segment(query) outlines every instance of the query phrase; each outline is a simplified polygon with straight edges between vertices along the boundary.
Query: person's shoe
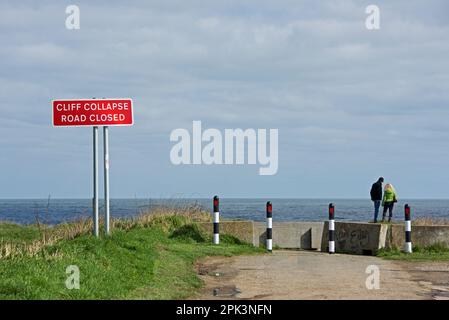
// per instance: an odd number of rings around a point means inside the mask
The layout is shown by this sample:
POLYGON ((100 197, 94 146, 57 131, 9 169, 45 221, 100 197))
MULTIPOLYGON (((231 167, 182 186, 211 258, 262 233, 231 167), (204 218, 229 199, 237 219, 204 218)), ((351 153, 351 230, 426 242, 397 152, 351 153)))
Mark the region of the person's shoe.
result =
POLYGON ((391 222, 391 218, 389 218, 388 221, 389 224, 391 222))

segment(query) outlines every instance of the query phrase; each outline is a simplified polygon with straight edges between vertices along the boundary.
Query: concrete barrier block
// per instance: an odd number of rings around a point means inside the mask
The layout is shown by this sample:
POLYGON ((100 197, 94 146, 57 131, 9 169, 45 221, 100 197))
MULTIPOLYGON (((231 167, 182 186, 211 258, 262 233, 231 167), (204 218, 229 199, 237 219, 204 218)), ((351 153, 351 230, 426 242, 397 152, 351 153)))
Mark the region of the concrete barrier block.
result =
MULTIPOLYGON (((423 247, 439 243, 445 245, 449 247, 449 226, 442 225, 442 226, 412 226, 412 245, 417 245, 423 247)), ((397 248, 401 249, 404 247, 405 239, 405 228, 403 224, 395 224, 390 226, 389 234, 387 238, 387 247, 392 248, 397 248)))
POLYGON ((449 247, 449 226, 412 226, 412 244, 413 244, 425 247, 434 244, 442 244, 449 247))
MULTIPOLYGON (((388 227, 387 225, 367 223, 349 222, 335 222, 335 241, 336 253, 345 253, 371 255, 375 255, 378 250, 385 247, 387 235, 388 227)), ((328 222, 325 222, 323 232, 321 251, 328 251, 328 231, 329 229, 328 222)))
POLYGON ((405 237, 405 229, 404 225, 403 225, 394 224, 389 226, 386 247, 389 248, 397 248, 401 249, 404 247, 405 237))
MULTIPOLYGON (((336 252, 359 254, 376 254, 378 250, 384 247, 397 248, 403 248, 405 239, 404 224, 395 224, 391 225, 354 222, 336 222, 335 228, 336 244, 336 252)), ((273 222, 273 246, 283 248, 328 251, 328 222, 273 222)), ((220 226, 220 234, 228 234, 248 243, 258 246, 265 245, 266 239, 266 223, 249 221, 221 221, 220 226)), ((412 226, 412 245, 426 246, 439 243, 449 246, 449 226, 412 226)), ((213 233, 212 223, 198 223, 209 234, 213 233)))
MULTIPOLYGON (((273 246, 286 249, 297 249, 316 250, 321 248, 321 240, 324 224, 321 222, 273 222, 273 246)), ((266 224, 261 222, 254 223, 255 237, 254 245, 259 246, 264 245, 266 241, 266 224)))
POLYGON ((321 250, 322 244, 322 236, 324 229, 324 222, 319 222, 317 223, 313 223, 313 226, 311 227, 312 233, 312 244, 310 249, 317 250, 321 250))

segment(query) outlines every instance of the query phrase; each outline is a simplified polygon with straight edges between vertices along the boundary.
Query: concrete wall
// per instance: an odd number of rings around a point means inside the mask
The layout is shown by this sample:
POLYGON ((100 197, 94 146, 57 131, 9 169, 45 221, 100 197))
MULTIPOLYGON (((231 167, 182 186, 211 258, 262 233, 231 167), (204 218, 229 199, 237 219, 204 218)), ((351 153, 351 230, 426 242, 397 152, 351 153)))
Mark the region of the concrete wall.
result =
MULTIPOLYGON (((219 227, 220 234, 226 234, 231 235, 241 240, 254 245, 254 225, 253 221, 221 221, 219 227)), ((213 233, 213 223, 199 223, 200 227, 204 230, 209 234, 213 233)))
MULTIPOLYGON (((393 225, 353 222, 337 222, 335 223, 336 253, 344 253, 374 255, 380 249, 386 247, 403 248, 405 237, 403 224, 393 225)), ((277 248, 315 250, 328 251, 328 222, 273 222, 273 247, 277 248)), ((220 226, 220 233, 234 236, 245 242, 258 246, 265 246, 266 236, 266 223, 247 221, 221 221, 220 226)), ((449 226, 412 226, 412 245, 426 246, 437 243, 443 243, 449 247, 449 226)), ((212 223, 201 223, 199 225, 211 235, 213 231, 212 223)))
MULTIPOLYGON (((388 228, 388 225, 382 224, 351 222, 335 222, 335 249, 337 253, 347 253, 372 255, 376 254, 378 250, 385 247, 388 228)), ((328 222, 325 222, 322 237, 321 251, 328 251, 328 222)))
MULTIPOLYGON (((277 246, 281 248, 302 249, 310 249, 320 250, 324 223, 320 222, 273 222, 273 247, 277 246)), ((243 241, 250 243, 256 246, 261 246, 265 245, 266 239, 266 223, 247 221, 220 221, 220 234, 228 234, 236 237, 243 241)), ((209 234, 213 234, 213 228, 212 223, 199 223, 200 227, 209 234)))
MULTIPOLYGON (((427 246, 438 243, 444 244, 449 247, 449 226, 412 226, 412 246, 417 245, 422 247, 427 246)), ((396 224, 391 226, 387 238, 387 247, 394 248, 403 248, 405 240, 405 234, 404 225, 396 224)))
MULTIPOLYGON (((321 241, 324 223, 320 222, 273 222, 273 247, 276 247, 292 249, 296 249, 319 250, 321 247, 321 241)), ((256 246, 264 245, 266 241, 266 223, 254 223, 255 227, 254 226, 255 231, 253 244, 256 246)))

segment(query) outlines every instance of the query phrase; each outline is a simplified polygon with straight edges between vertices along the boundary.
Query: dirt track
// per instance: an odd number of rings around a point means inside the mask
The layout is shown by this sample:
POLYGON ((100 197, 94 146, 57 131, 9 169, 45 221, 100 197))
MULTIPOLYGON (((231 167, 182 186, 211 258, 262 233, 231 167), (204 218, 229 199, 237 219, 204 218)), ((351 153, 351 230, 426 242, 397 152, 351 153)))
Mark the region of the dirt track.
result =
POLYGON ((205 281, 206 287, 193 299, 433 299, 449 299, 449 263, 411 263, 387 261, 376 257, 365 256, 343 255, 337 254, 333 255, 317 252, 278 250, 273 253, 259 256, 247 256, 208 258, 199 262, 197 268, 199 275, 205 281), (371 265, 378 266, 380 273, 380 289, 367 289, 366 281, 370 274, 366 273, 366 268, 371 265))

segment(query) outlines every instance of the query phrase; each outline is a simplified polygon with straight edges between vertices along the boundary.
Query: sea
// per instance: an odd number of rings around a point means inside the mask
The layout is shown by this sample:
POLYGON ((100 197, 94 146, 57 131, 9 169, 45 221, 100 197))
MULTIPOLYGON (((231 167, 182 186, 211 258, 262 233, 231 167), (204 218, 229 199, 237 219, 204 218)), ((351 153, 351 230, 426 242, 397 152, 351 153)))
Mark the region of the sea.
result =
MULTIPOLYGON (((92 217, 92 199, 49 199, 0 199, 0 221, 6 221, 21 224, 31 224, 38 222, 52 225, 75 220, 92 217)), ((328 217, 328 209, 329 203, 333 203, 335 207, 335 214, 336 220, 347 221, 369 221, 373 219, 373 203, 368 199, 270 199, 273 206, 273 221, 325 221, 328 217)), ((202 206, 206 211, 212 212, 212 199, 195 199, 191 198, 173 199, 110 199, 110 211, 111 217, 124 218, 136 216, 159 206, 182 207, 193 205, 202 206)), ((220 198, 220 219, 233 219, 242 220, 265 221, 266 213, 265 209, 267 199, 220 198)), ((394 210, 394 220, 402 220, 404 216, 404 204, 409 204, 412 209, 413 218, 426 217, 449 219, 449 199, 434 200, 406 199, 396 203, 394 210)), ((104 213, 104 206, 100 199, 100 215, 104 213)))

